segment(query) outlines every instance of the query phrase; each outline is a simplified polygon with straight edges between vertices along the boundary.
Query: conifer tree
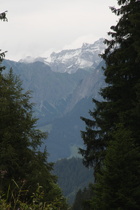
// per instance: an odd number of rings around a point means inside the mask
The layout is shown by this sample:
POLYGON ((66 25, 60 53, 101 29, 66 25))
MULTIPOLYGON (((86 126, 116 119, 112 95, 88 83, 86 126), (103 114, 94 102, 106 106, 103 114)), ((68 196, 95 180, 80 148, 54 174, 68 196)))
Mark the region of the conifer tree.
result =
MULTIPOLYGON (((4 21, 8 21, 7 16, 6 18, 6 13, 7 11, 0 13, 0 20, 4 21)), ((1 48, 0 50, 0 65, 2 64, 3 59, 5 56, 5 52, 1 52, 1 48)), ((3 72, 1 71, 5 69, 5 67, 4 66, 0 66, 0 73, 3 72)))
POLYGON ((14 189, 16 197, 16 188, 15 183, 20 187, 24 182, 24 190, 27 190, 26 197, 27 200, 30 200, 30 196, 35 192, 38 184, 43 187, 44 195, 43 200, 45 201, 49 200, 50 201, 62 196, 60 192, 55 186, 57 180, 55 176, 51 174, 53 168, 53 164, 47 162, 47 153, 45 149, 42 153, 39 148, 41 144, 43 139, 47 137, 45 133, 42 132, 36 128, 36 123, 37 119, 33 117, 33 106, 30 102, 30 96, 29 92, 24 93, 24 91, 21 86, 21 82, 17 76, 13 75, 12 71, 11 69, 9 73, 0 75, 0 126, 0 172, 1 176, 0 189, 1 193, 7 194, 8 186, 11 194, 14 189))
POLYGON ((93 187, 94 188, 93 199, 89 203, 92 209, 98 210, 119 209, 132 209, 136 210, 140 208, 139 195, 140 197, 140 140, 140 62, 140 2, 135 0, 118 0, 119 9, 112 7, 111 9, 113 13, 120 17, 116 26, 112 26, 109 34, 111 38, 110 40, 105 40, 107 48, 102 56, 105 62, 104 74, 107 86, 101 90, 100 94, 104 98, 101 102, 94 100, 96 107, 93 111, 90 111, 91 119, 82 118, 86 124, 86 131, 82 131, 82 135, 86 149, 80 149, 80 151, 83 156, 85 165, 95 167, 95 173, 96 181, 93 187))
POLYGON ((102 56, 105 62, 105 66, 104 71, 105 79, 107 86, 101 90, 100 94, 104 99, 100 102, 92 99, 96 106, 94 110, 89 112, 92 118, 93 119, 81 118, 86 124, 86 131, 82 131, 82 136, 85 145, 85 149, 80 149, 80 151, 83 156, 84 162, 86 166, 91 166, 95 167, 95 172, 99 169, 101 164, 105 157, 106 152, 109 142, 112 138, 112 134, 115 129, 116 131, 116 126, 118 123, 122 123, 126 129, 131 131, 136 145, 139 146, 140 126, 140 58, 140 2, 135 0, 118 0, 119 9, 112 7, 111 9, 113 13, 120 17, 118 23, 114 26, 111 27, 111 31, 108 33, 112 39, 108 40, 106 38, 105 43, 107 44, 107 48, 102 56))
POLYGON ((97 181, 94 186, 93 191, 94 195, 90 203, 91 208, 97 210, 105 210, 112 209, 129 210, 133 209, 134 210, 138 210, 140 206, 140 169, 139 165, 140 161, 140 152, 139 147, 135 146, 135 141, 130 131, 125 129, 123 125, 119 124, 113 134, 113 137, 108 146, 104 163, 101 169, 101 172, 97 174, 97 181))

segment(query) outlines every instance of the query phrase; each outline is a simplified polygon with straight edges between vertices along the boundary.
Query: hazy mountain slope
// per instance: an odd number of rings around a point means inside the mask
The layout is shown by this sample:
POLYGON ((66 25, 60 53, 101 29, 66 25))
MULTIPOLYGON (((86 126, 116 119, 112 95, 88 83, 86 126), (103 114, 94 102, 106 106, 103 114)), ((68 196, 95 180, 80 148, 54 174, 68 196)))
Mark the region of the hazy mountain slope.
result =
POLYGON ((105 85, 104 81, 103 72, 101 68, 102 64, 103 66, 103 62, 102 62, 99 67, 98 67, 94 73, 95 74, 88 75, 81 81, 73 93, 70 100, 69 99, 69 103, 67 106, 67 110, 66 114, 62 117, 55 120, 52 124, 52 129, 48 137, 47 146, 48 150, 50 154, 49 159, 55 161, 58 159, 67 157, 77 155, 76 150, 76 148, 81 147, 83 146, 83 142, 81 138, 81 134, 80 131, 86 128, 84 123, 80 118, 81 116, 89 118, 90 117, 88 113, 89 109, 93 109, 94 108, 94 104, 92 102, 92 98, 94 98, 98 100, 102 100, 98 93, 101 87, 105 85), (82 92, 82 96, 81 98, 81 94, 82 92))
POLYGON ((58 177, 58 183, 62 190, 64 195, 67 199, 68 198, 69 203, 73 203, 75 196, 78 190, 88 186, 89 184, 94 182, 93 173, 93 169, 89 169, 85 167, 82 163, 82 159, 78 158, 73 158, 69 159, 63 159, 59 161, 56 162, 54 166, 54 172, 58 177))
POLYGON ((89 73, 83 70, 80 70, 73 74, 54 72, 51 70, 49 66, 41 62, 29 63, 24 63, 8 61, 5 61, 4 64, 8 67, 7 69, 12 67, 15 74, 20 75, 20 77, 23 82, 23 88, 26 90, 32 90, 32 101, 36 104, 35 109, 37 117, 40 118, 40 123, 48 123, 59 116, 62 116, 69 100, 70 95, 71 95, 79 82, 89 73))
MULTIPOLYGON (((54 161, 61 158, 70 157, 76 154, 76 147, 83 146, 83 142, 81 138, 80 131, 84 129, 85 127, 84 123, 81 121, 80 116, 84 116, 89 118, 88 111, 93 108, 92 99, 93 97, 100 100, 99 94, 98 93, 101 87, 105 86, 104 81, 103 72, 100 67, 104 65, 102 61, 95 69, 95 65, 93 63, 98 63, 99 59, 96 52, 96 56, 91 56, 93 60, 92 66, 81 69, 75 69, 74 73, 71 72, 71 74, 67 73, 67 67, 65 73, 58 72, 52 71, 49 65, 47 65, 42 59, 42 62, 38 61, 26 62, 16 62, 5 60, 4 63, 8 68, 7 69, 12 67, 15 74, 20 75, 20 77, 23 82, 23 88, 26 90, 32 90, 32 100, 35 104, 35 116, 39 118, 38 127, 44 131, 48 131, 49 133, 48 139, 44 142, 50 154, 49 160, 54 161)), ((83 47, 87 49, 83 54, 79 54, 76 56, 81 56, 85 59, 89 58, 92 51, 95 52, 95 44, 98 51, 102 51, 102 47, 100 49, 100 41, 98 41, 91 46, 87 44, 83 47)), ((63 55, 62 57, 61 55, 60 64, 63 57, 64 59, 66 54, 61 52, 63 55)), ((70 65, 74 65, 74 61, 72 61, 70 65)), ((58 64, 59 63, 59 59, 57 59, 58 64)), ((67 54, 69 51, 67 49, 67 54)), ((58 57, 60 58, 60 53, 58 57)), ((79 61, 81 58, 79 57, 79 61)))
POLYGON ((90 73, 86 71, 79 69, 76 73, 72 74, 55 72, 51 71, 50 67, 41 62, 29 63, 18 63, 9 61, 5 61, 7 67, 12 66, 15 73, 19 75, 23 81, 23 87, 27 90, 33 90, 32 96, 33 96, 32 102, 36 103, 35 110, 35 115, 39 118, 39 122, 38 126, 39 128, 49 132, 49 135, 47 141, 45 141, 45 146, 46 145, 50 154, 49 160, 54 161, 58 159, 72 156, 76 154, 76 148, 83 145, 83 142, 81 138, 80 131, 84 129, 85 125, 81 120, 80 117, 81 116, 89 117, 88 113, 89 109, 93 109, 92 97, 99 99, 99 90, 104 84, 103 76, 103 72, 101 69, 102 63, 95 69, 90 73))
POLYGON ((73 93, 65 111, 66 112, 70 111, 78 102, 79 101, 85 98, 94 97, 96 99, 100 100, 101 98, 99 94, 100 88, 101 88, 105 85, 103 72, 102 67, 104 66, 104 62, 102 60, 95 70, 93 70, 91 74, 86 75, 77 86, 73 92, 73 93))
POLYGON ((62 117, 55 120, 52 124, 52 128, 50 133, 46 142, 47 147, 50 155, 48 157, 50 161, 55 161, 62 158, 73 156, 77 155, 77 151, 76 151, 78 147, 83 145, 80 132, 81 129, 84 129, 85 125, 84 124, 80 118, 80 116, 87 116, 88 114, 88 109, 92 107, 92 103, 91 98, 87 99, 84 99, 78 102, 78 104, 68 113, 62 117))

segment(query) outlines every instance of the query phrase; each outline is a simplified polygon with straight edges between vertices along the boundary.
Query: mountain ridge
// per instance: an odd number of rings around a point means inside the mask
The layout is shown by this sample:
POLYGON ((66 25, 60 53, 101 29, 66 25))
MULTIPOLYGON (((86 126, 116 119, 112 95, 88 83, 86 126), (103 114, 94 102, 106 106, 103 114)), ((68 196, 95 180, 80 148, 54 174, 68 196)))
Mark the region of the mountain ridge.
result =
POLYGON ((105 44, 103 43, 104 39, 102 38, 99 39, 92 44, 84 43, 83 44, 81 47, 82 48, 72 49, 66 49, 59 52, 55 52, 51 53, 49 57, 45 58, 41 57, 33 58, 29 56, 28 56, 24 59, 22 59, 18 62, 25 63, 32 63, 38 61, 42 62, 49 66, 52 70, 52 71, 64 73, 66 72, 70 74, 74 73, 79 69, 86 69, 91 67, 92 69, 97 67, 101 60, 102 59, 98 56, 104 51, 105 47, 105 44))

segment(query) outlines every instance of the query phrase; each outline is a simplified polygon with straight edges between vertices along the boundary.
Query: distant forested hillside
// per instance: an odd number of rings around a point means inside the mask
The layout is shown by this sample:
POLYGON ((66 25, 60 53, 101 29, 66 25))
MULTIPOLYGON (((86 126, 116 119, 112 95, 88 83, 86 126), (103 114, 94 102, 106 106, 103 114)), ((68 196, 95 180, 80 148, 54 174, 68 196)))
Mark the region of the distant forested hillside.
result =
POLYGON ((82 159, 78 158, 72 158, 70 159, 64 159, 57 161, 55 165, 54 166, 54 172, 58 177, 58 183, 61 188, 63 192, 64 196, 66 196, 70 204, 72 204, 75 198, 76 193, 80 190, 78 189, 82 189, 88 186, 89 184, 94 182, 93 175, 93 169, 89 169, 84 166, 82 162, 82 159))

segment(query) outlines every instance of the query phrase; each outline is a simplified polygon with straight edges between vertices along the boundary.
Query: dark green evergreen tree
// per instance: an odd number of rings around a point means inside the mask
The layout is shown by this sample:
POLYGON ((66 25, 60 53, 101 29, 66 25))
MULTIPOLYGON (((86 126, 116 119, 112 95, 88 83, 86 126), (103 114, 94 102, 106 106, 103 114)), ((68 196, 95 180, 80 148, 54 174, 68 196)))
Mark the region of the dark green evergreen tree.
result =
POLYGON ((90 201, 93 196, 93 189, 92 184, 88 184, 90 185, 88 187, 83 189, 82 191, 81 189, 77 192, 72 208, 72 210, 90 210, 94 209, 92 207, 92 202, 90 201))
POLYGON ((138 210, 140 207, 140 199, 139 201, 140 193, 140 169, 139 165, 140 161, 140 152, 139 148, 135 145, 135 141, 130 131, 125 129, 122 125, 118 125, 118 128, 116 125, 116 131, 114 131, 112 140, 111 140, 107 149, 106 156, 105 160, 100 172, 97 176, 97 182, 94 186, 94 195, 91 203, 92 209, 100 210, 117 209, 122 210, 126 209, 131 210, 131 209, 138 210))
POLYGON ((37 183, 43 187, 44 195, 44 201, 50 200, 49 201, 53 200, 57 197, 57 193, 54 189, 57 180, 55 176, 50 173, 53 168, 52 163, 47 163, 47 154, 46 149, 43 153, 39 149, 43 139, 46 138, 46 134, 37 129, 36 128, 36 121, 38 120, 33 117, 32 104, 28 101, 30 100, 30 96, 29 92, 24 93, 21 86, 21 82, 17 76, 13 75, 12 70, 7 74, 1 74, 0 77, 0 135, 0 159, 1 185, 0 187, 2 192, 6 194, 9 186, 10 186, 11 193, 15 187, 16 189, 15 183, 20 187, 24 181, 24 189, 28 190, 28 197, 30 197, 37 187, 37 183))
POLYGON ((99 92, 103 98, 101 102, 94 100, 96 107, 93 111, 90 111, 91 119, 82 118, 86 124, 86 131, 82 131, 82 135, 86 149, 80 149, 80 151, 83 156, 85 165, 95 167, 95 173, 96 181, 94 187, 94 195, 91 204, 93 209, 107 210, 108 209, 140 209, 140 204, 139 200, 140 192, 140 169, 139 165, 140 159, 140 102, 140 2, 135 0, 118 0, 119 9, 111 8, 112 12, 119 16, 120 16, 119 20, 116 26, 111 27, 112 32, 107 33, 111 36, 111 40, 105 40, 107 48, 102 56, 106 65, 104 69, 105 80, 108 85, 99 92))
POLYGON ((82 117, 82 119, 86 124, 86 131, 82 131, 82 136, 86 149, 80 149, 80 151, 83 156, 85 165, 88 166, 94 166, 96 171, 100 166, 100 164, 104 158, 106 153, 106 149, 111 138, 113 132, 116 128, 116 123, 122 123, 124 127, 131 131, 133 136, 135 140, 135 144, 139 145, 140 127, 140 59, 140 2, 133 0, 118 0, 118 5, 121 6, 117 9, 111 8, 112 12, 121 17, 120 18, 116 26, 112 26, 111 29, 112 31, 108 33, 112 38, 109 40, 105 40, 106 45, 107 43, 107 48, 102 56, 105 62, 104 74, 107 85, 100 93, 104 100, 100 102, 92 99, 96 106, 95 110, 89 112, 92 118, 93 119, 87 119, 82 117))

